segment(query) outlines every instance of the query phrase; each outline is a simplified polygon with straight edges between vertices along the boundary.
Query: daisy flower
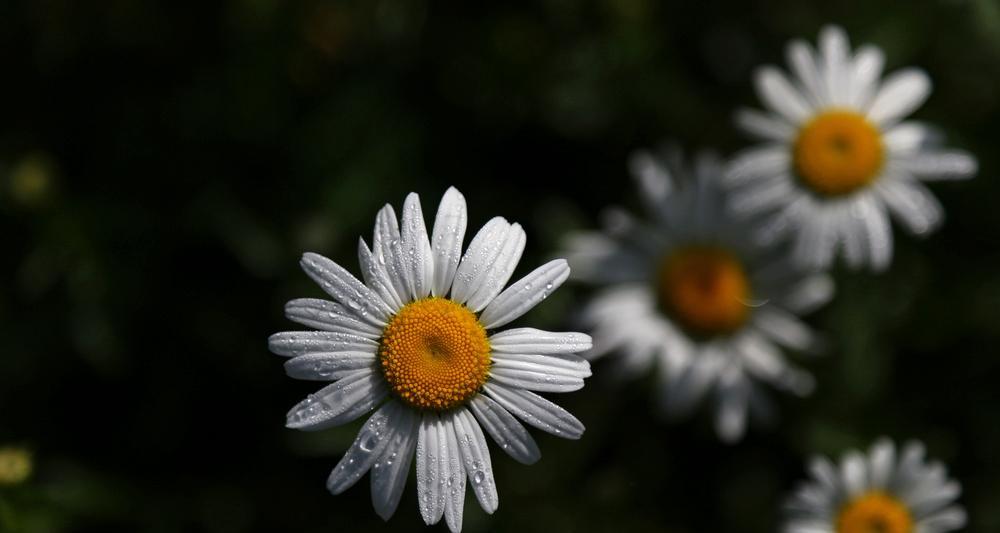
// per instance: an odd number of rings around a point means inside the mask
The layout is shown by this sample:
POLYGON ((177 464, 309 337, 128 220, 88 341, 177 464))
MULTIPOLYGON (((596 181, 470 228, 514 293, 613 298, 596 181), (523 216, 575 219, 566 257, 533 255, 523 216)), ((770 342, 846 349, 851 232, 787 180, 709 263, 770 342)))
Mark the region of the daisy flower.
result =
POLYGON ((825 457, 815 457, 810 465, 812 479, 802 485, 786 505, 788 518, 783 530, 787 533, 940 533, 963 528, 967 517, 962 507, 953 504, 962 490, 958 482, 948 479, 945 467, 937 462, 925 463, 923 445, 918 442, 909 442, 898 457, 893 443, 884 438, 874 444, 867 455, 857 451, 846 454, 838 467, 825 457))
POLYGON ((733 208, 742 214, 775 213, 758 237, 767 241, 792 233, 796 260, 812 267, 828 267, 840 249, 850 268, 870 267, 875 270, 887 269, 892 257, 892 235, 888 217, 890 213, 911 233, 922 236, 935 228, 943 218, 943 208, 921 182, 938 179, 961 179, 971 177, 978 167, 975 159, 964 151, 940 149, 937 134, 927 125, 903 119, 923 103, 932 88, 926 73, 916 68, 902 69, 880 80, 884 60, 882 50, 866 44, 852 54, 845 32, 837 27, 826 27, 820 34, 818 52, 802 41, 793 41, 787 48, 788 61, 795 76, 791 79, 772 66, 763 67, 755 75, 756 88, 769 113, 745 110, 737 114, 738 126, 764 142, 736 157, 728 178, 739 187, 733 198, 733 208))
POLYGON ((465 198, 451 187, 441 201, 430 237, 427 233, 419 199, 413 192, 406 198, 400 223, 390 204, 378 213, 371 248, 361 239, 358 246, 363 282, 332 261, 317 254, 306 253, 299 264, 334 300, 296 299, 285 305, 288 319, 317 330, 275 333, 269 340, 270 351, 290 358, 284 365, 289 377, 332 382, 292 408, 287 415, 287 427, 304 430, 318 430, 348 423, 375 409, 327 480, 327 487, 334 495, 343 492, 371 470, 371 496, 376 513, 387 521, 398 505, 415 454, 419 511, 428 526, 444 517, 451 531, 461 531, 466 480, 484 510, 490 514, 498 507, 498 496, 483 428, 512 458, 528 465, 540 459, 539 448, 519 420, 560 437, 578 439, 585 427, 566 410, 530 391, 567 392, 580 389, 590 373, 589 363, 574 353, 590 349, 592 340, 586 334, 519 328, 497 331, 538 304, 570 275, 566 260, 552 260, 503 290, 521 257, 526 237, 520 225, 496 216, 475 235, 463 256, 462 247, 467 221, 465 198))
POLYGON ((756 245, 746 235, 755 228, 749 221, 734 219, 724 207, 725 195, 721 185, 722 164, 710 154, 699 157, 691 169, 684 168, 679 152, 669 150, 661 157, 643 151, 632 157, 631 166, 651 222, 640 222, 618 208, 608 213, 605 233, 578 233, 567 240, 568 258, 577 278, 602 288, 581 312, 584 324, 591 328, 595 347, 586 356, 596 357, 615 352, 625 374, 637 374, 657 363, 662 383, 661 401, 669 414, 684 414, 710 394, 716 402, 716 432, 726 441, 741 439, 751 407, 765 415, 769 406, 760 385, 768 384, 802 396, 812 391, 813 378, 787 361, 781 347, 807 352, 817 347, 816 336, 796 318, 826 302, 832 296, 833 282, 826 275, 806 272, 791 262, 785 249, 756 245))

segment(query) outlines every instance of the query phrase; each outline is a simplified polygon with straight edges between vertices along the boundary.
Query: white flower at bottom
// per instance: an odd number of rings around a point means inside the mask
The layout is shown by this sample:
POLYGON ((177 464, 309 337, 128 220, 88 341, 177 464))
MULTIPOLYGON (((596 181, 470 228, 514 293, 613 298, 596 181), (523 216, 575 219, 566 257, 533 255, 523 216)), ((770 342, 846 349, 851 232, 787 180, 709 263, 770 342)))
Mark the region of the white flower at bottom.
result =
POLYGON ((943 218, 943 208, 921 181, 970 178, 978 168, 975 158, 965 152, 940 148, 936 131, 924 124, 903 119, 923 103, 932 90, 929 78, 921 69, 903 69, 880 81, 884 58, 881 50, 867 44, 852 54, 846 34, 839 27, 828 27, 821 31, 817 53, 803 41, 794 41, 787 47, 788 61, 795 76, 791 80, 775 67, 761 67, 755 78, 758 93, 770 113, 744 110, 737 115, 739 126, 763 142, 738 156, 731 167, 730 180, 739 187, 731 204, 741 214, 774 213, 770 224, 762 228, 758 237, 766 241, 792 235, 796 260, 811 267, 829 267, 840 249, 849 267, 882 270, 890 265, 893 249, 890 213, 911 233, 922 235, 934 229, 943 218))
POLYGON ((838 467, 825 457, 815 457, 810 464, 811 480, 801 486, 786 504, 788 518, 783 529, 784 533, 941 533, 962 528, 966 522, 966 512, 954 502, 962 492, 959 483, 947 478, 946 468, 938 462, 925 463, 923 445, 918 442, 909 442, 898 456, 894 444, 884 437, 874 444, 867 455, 854 450, 845 455, 838 467))
POLYGON ((750 412, 766 415, 769 405, 761 385, 769 385, 803 396, 813 388, 813 376, 791 364, 781 348, 809 351, 816 347, 817 337, 797 318, 830 300, 834 285, 828 276, 803 270, 793 263, 784 247, 763 247, 748 237, 756 227, 751 221, 734 218, 725 208, 725 192, 721 187, 721 164, 712 156, 698 158, 692 171, 682 165, 680 153, 659 157, 641 151, 631 162, 651 222, 638 221, 622 210, 610 211, 605 231, 574 234, 567 241, 567 255, 577 278, 602 288, 583 310, 582 317, 596 344, 588 358, 613 354, 627 374, 637 374, 656 364, 662 379, 662 402, 668 413, 682 414, 693 409, 707 396, 715 397, 717 433, 728 442, 742 438, 750 412))
POLYGON ((390 204, 378 212, 372 247, 360 240, 359 255, 364 283, 327 258, 307 252, 300 265, 334 300, 300 299, 287 303, 286 314, 293 321, 320 330, 272 334, 268 345, 275 354, 291 357, 284 367, 292 378, 334 382, 292 408, 287 419, 288 428, 318 430, 347 423, 376 408, 328 479, 327 488, 338 495, 371 470, 372 501, 378 515, 388 520, 398 505, 415 454, 419 511, 428 526, 444 517, 451 531, 461 531, 466 479, 483 509, 491 514, 499 504, 484 428, 508 455, 528 465, 541 457, 536 443, 518 420, 560 437, 578 439, 585 427, 566 410, 530 391, 567 392, 580 389, 591 371, 588 362, 574 354, 591 348, 589 335, 520 328, 492 332, 526 313, 566 280, 570 271, 564 259, 550 261, 503 290, 519 260, 525 244, 524 230, 499 216, 489 221, 474 237, 464 255, 461 250, 467 222, 465 198, 451 187, 442 199, 430 237, 427 233, 418 196, 411 193, 404 204, 401 227, 390 204))

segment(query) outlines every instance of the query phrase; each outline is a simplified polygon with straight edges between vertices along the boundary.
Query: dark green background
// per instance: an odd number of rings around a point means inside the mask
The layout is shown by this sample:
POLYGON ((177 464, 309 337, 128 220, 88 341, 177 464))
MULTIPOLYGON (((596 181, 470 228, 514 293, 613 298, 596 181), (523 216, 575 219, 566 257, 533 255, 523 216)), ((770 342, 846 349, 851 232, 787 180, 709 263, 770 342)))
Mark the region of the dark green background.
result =
MULTIPOLYGON (((0 531, 422 531, 412 478, 396 516, 385 526, 371 510, 367 478, 339 498, 326 493, 323 482, 361 423, 312 435, 284 429, 284 412, 318 385, 290 380, 265 345, 269 333, 295 327, 281 317, 284 300, 321 294, 296 267, 301 251, 320 251, 356 271, 356 238, 370 235, 376 209, 418 190, 431 213, 447 185, 459 186, 468 199, 473 227, 498 214, 525 224, 530 239, 519 276, 555 252, 558 239, 568 229, 595 227, 599 209, 609 203, 637 204, 624 163, 631 150, 669 138, 730 153, 747 144, 729 122, 737 105, 755 105, 749 73, 762 62, 783 62, 783 45, 792 37, 814 38, 824 22, 842 23, 855 43, 872 42, 886 49, 889 67, 920 65, 931 74, 936 90, 916 117, 942 126, 950 144, 976 153, 982 169, 974 181, 933 186, 949 213, 945 228, 923 242, 898 234, 896 261, 886 275, 838 272, 839 296, 809 322, 828 333, 834 347, 827 358, 804 362, 818 376, 818 392, 805 402, 778 396, 783 418, 773 428, 754 427, 741 445, 719 445, 705 416, 674 424, 659 423, 651 412, 651 380, 617 386, 600 363, 585 390, 557 398, 589 427, 581 442, 568 442, 535 432, 544 458, 530 468, 492 451, 502 505, 491 519, 468 497, 465 531, 594 531, 771 532, 778 526, 780 500, 803 476, 806 456, 868 445, 877 435, 922 439, 963 483, 972 532, 1000 529, 1000 392, 1000 214, 997 178, 1000 107, 1000 5, 992 0, 832 2, 718 0, 695 2, 553 0, 492 6, 415 0, 190 2, 33 0, 0 3, 0 440, 33 450, 36 470, 28 483, 0 489, 0 531)), ((520 323, 560 329, 586 293, 567 286, 520 323)))

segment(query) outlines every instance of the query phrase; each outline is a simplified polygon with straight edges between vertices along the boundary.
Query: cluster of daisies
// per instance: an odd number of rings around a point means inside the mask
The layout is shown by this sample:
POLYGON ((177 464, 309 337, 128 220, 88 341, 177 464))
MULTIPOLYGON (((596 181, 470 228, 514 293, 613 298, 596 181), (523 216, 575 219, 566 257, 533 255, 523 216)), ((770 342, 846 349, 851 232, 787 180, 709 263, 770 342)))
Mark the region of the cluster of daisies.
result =
MULTIPOLYGON (((770 411, 769 387, 805 396, 816 386, 812 376, 786 358, 786 350, 804 355, 819 350, 819 337, 799 319, 833 298, 834 283, 824 270, 840 258, 850 267, 880 270, 889 266, 893 249, 889 215, 914 234, 926 234, 941 221, 943 210, 921 181, 971 177, 976 159, 963 152, 941 148, 931 127, 904 119, 928 97, 931 83, 921 70, 906 69, 882 78, 883 52, 869 45, 852 52, 842 29, 823 29, 817 49, 799 40, 787 46, 791 77, 772 67, 760 68, 754 81, 768 112, 745 110, 736 114, 739 126, 762 142, 727 161, 705 152, 688 163, 676 148, 635 154, 629 163, 647 214, 639 219, 620 209, 608 210, 604 231, 573 234, 565 240, 565 254, 509 284, 527 241, 522 227, 499 216, 488 221, 464 247, 467 224, 466 199, 453 187, 444 194, 429 233, 417 194, 407 196, 399 218, 389 204, 377 214, 372 242, 358 241, 361 280, 326 257, 305 253, 300 266, 333 300, 297 299, 286 304, 287 318, 314 330, 277 333, 269 339, 270 350, 288 358, 284 368, 290 377, 331 383, 290 409, 287 427, 314 431, 348 423, 374 410, 326 482, 334 495, 348 489, 369 471, 374 511, 386 520, 395 512, 414 461, 420 515, 429 526, 444 518, 451 531, 460 531, 467 486, 488 514, 500 504, 486 434, 513 459, 531 465, 541 454, 525 424, 560 437, 578 440, 585 428, 573 415, 539 394, 577 391, 591 374, 589 359, 613 355, 624 377, 655 371, 661 379, 656 398, 667 414, 681 415, 708 401, 714 405, 714 425, 721 440, 739 441, 753 415, 770 411), (589 334, 508 326, 571 277, 598 288, 579 316, 589 334)), ((954 503, 961 489, 940 464, 925 461, 922 445, 911 442, 898 451, 892 442, 880 439, 867 455, 850 451, 838 465, 819 457, 810 464, 811 479, 788 500, 787 533, 937 533, 964 527, 965 512, 954 503)))

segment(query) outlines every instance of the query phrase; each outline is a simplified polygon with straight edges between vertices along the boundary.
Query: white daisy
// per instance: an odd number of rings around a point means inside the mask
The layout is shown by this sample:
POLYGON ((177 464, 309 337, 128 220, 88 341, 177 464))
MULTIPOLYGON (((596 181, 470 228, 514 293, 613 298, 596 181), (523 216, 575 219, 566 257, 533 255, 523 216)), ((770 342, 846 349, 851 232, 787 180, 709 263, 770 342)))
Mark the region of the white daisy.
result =
POLYGON ((907 443, 898 458, 893 442, 883 438, 873 445, 867 456, 857 450, 846 454, 838 467, 825 457, 815 457, 810 464, 811 480, 803 484, 787 503, 788 519, 783 529, 784 533, 939 533, 963 528, 966 522, 966 513, 959 505, 952 505, 961 492, 960 484, 947 478, 946 468, 938 462, 926 463, 924 459, 924 446, 918 442, 907 443))
POLYGON ((418 195, 412 193, 406 198, 400 227, 390 204, 378 213, 371 249, 361 238, 358 250, 364 283, 327 258, 307 252, 300 265, 334 300, 298 299, 286 304, 287 318, 320 331, 279 332, 269 339, 270 350, 291 358, 284 367, 291 378, 333 382, 291 409, 287 419, 288 428, 317 430, 344 424, 377 407, 329 478, 326 486, 334 495, 344 491, 370 470, 374 510, 386 521, 396 509, 415 453, 419 510, 428 526, 444 516, 451 531, 461 530, 466 479, 487 514, 498 508, 498 497, 483 429, 513 458, 528 465, 541 457, 534 440, 517 419, 560 437, 578 439, 585 427, 568 412, 531 391, 564 392, 579 390, 590 373, 589 362, 574 354, 592 347, 589 335, 518 328, 496 331, 537 305, 569 276, 569 266, 561 258, 543 265, 505 289, 525 247, 525 234, 520 225, 496 216, 475 235, 463 257, 462 246, 467 220, 465 198, 451 187, 441 200, 431 236, 427 234, 418 195))
POLYGON ((695 162, 693 175, 683 169, 677 151, 661 159, 643 151, 632 157, 631 166, 652 223, 639 222, 621 210, 609 211, 607 232, 575 234, 567 240, 568 257, 576 278, 604 287, 583 310, 583 322, 591 328, 595 346, 588 358, 616 352, 627 375, 641 372, 657 362, 663 382, 662 400, 669 413, 684 413, 711 392, 717 402, 716 427, 720 437, 731 442, 743 436, 749 408, 768 406, 759 385, 766 383, 804 396, 813 388, 813 378, 786 360, 780 346, 806 352, 816 347, 816 336, 796 317, 823 304, 832 296, 833 284, 826 275, 805 272, 790 262, 784 249, 757 246, 746 237, 754 225, 732 217, 724 208, 725 197, 720 186, 722 166, 714 157, 704 155, 695 162))
POLYGON ((764 142, 736 157, 729 174, 732 184, 740 186, 733 199, 733 207, 739 214, 776 213, 758 237, 768 241, 792 232, 796 259, 808 266, 825 267, 831 264, 839 248, 852 269, 867 266, 880 271, 891 263, 892 241, 888 212, 913 234, 927 234, 941 222, 944 210, 921 181, 969 178, 977 169, 976 159, 963 151, 939 149, 935 132, 927 125, 903 119, 927 99, 932 85, 926 73, 911 67, 895 72, 882 81, 883 52, 867 44, 852 54, 845 32, 837 27, 826 27, 820 35, 818 52, 802 41, 793 41, 787 48, 788 61, 794 74, 793 81, 771 65, 761 68, 755 76, 757 91, 770 113, 742 109, 737 116, 738 126, 764 142))

